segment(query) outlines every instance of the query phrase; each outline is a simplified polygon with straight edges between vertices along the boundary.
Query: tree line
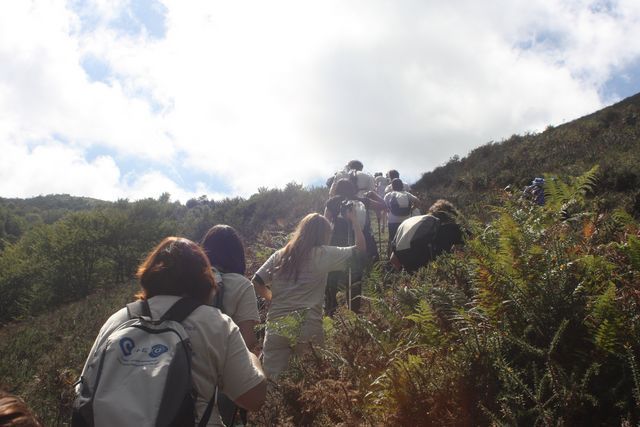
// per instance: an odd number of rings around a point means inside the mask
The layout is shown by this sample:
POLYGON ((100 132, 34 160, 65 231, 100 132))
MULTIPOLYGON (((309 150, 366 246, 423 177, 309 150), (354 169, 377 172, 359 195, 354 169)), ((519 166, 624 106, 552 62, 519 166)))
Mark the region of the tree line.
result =
POLYGON ((249 198, 230 198, 219 201, 210 200, 205 196, 190 200, 185 204, 170 201, 170 195, 166 193, 155 199, 151 198, 135 201, 121 200, 111 203, 67 196, 50 196, 28 200, 0 199, 0 323, 25 316, 34 315, 68 302, 80 299, 99 289, 122 283, 132 277, 138 264, 147 251, 167 235, 179 235, 198 241, 213 224, 226 223, 239 230, 245 238, 252 239, 266 229, 289 224, 308 212, 321 210, 327 191, 321 188, 308 190, 292 182, 283 189, 263 189, 249 198))

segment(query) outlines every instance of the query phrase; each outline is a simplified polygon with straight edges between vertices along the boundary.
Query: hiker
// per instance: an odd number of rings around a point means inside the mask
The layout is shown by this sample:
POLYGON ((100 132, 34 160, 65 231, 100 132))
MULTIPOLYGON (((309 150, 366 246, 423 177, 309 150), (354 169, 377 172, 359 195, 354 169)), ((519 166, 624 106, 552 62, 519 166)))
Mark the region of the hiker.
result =
POLYGON ((525 187, 523 192, 523 196, 528 199, 541 206, 545 204, 545 200, 544 187, 545 182, 544 178, 536 177, 529 186, 525 187))
POLYGON ((247 349, 238 327, 229 317, 210 305, 215 297, 216 285, 210 263, 202 249, 196 243, 184 238, 168 237, 153 249, 138 269, 137 274, 141 289, 137 296, 139 300, 113 314, 102 327, 88 357, 78 386, 72 425, 156 425, 156 419, 163 418, 167 425, 223 425, 214 403, 218 388, 238 405, 248 410, 258 410, 264 402, 266 394, 266 383, 258 358, 247 349), (169 344, 169 336, 175 340, 180 337, 177 345, 152 344, 162 339, 169 344), (187 366, 190 370, 191 382, 187 372, 170 369, 187 366), (163 378, 163 383, 153 382, 156 377, 163 378), (185 387, 179 385, 188 381, 185 387), (186 418, 176 417, 184 414, 186 418))
POLYGON ((317 213, 308 214, 299 223, 293 235, 285 247, 275 252, 258 270, 252 279, 257 293, 270 302, 267 318, 266 333, 263 351, 265 372, 270 379, 277 379, 281 372, 287 368, 291 354, 300 355, 309 350, 311 345, 323 345, 322 310, 324 292, 328 272, 346 269, 347 263, 366 251, 366 243, 355 210, 349 208, 344 214, 351 224, 355 237, 354 246, 344 247, 329 246, 331 234, 331 225, 325 217, 317 213))
MULTIPOLYGON (((346 179, 340 179, 336 186, 336 195, 328 200, 325 205, 324 215, 332 225, 332 231, 330 245, 335 246, 349 246, 353 244, 354 238, 349 221, 342 215, 344 206, 350 203, 362 213, 359 220, 367 245, 367 256, 350 266, 351 280, 351 286, 348 290, 350 308, 357 313, 360 308, 361 280, 366 261, 375 261, 379 258, 376 242, 373 236, 368 212, 372 209, 379 211, 385 208, 384 204, 374 192, 367 193, 367 197, 357 197, 352 181, 346 179)), ((337 307, 337 291, 340 284, 347 284, 349 280, 349 271, 345 269, 341 271, 336 271, 329 273, 325 298, 325 310, 328 315, 332 315, 337 307)))
POLYGON ((440 199, 433 204, 426 215, 412 217, 402 222, 392 243, 392 253, 390 259, 391 263, 396 270, 404 269, 411 273, 426 265, 442 253, 451 252, 455 246, 464 244, 464 234, 459 224, 460 215, 455 207, 448 201, 440 199))
POLYGON ((341 179, 347 179, 351 180, 356 188, 356 192, 359 197, 363 197, 369 191, 375 191, 375 185, 374 178, 369 174, 363 172, 363 163, 358 160, 352 160, 341 170, 335 174, 330 187, 329 196, 331 197, 336 195, 336 190, 337 182, 341 179))
MULTIPOLYGON (((388 237, 389 245, 393 240, 398 228, 403 221, 411 216, 414 206, 420 200, 415 196, 404 189, 404 184, 400 178, 394 178, 391 183, 392 190, 385 195, 384 199, 388 212, 388 237)), ((390 244, 388 247, 388 255, 391 253, 390 244)))
MULTIPOLYGON (((387 171, 387 177, 389 181, 389 183, 385 188, 385 194, 394 191, 392 187, 391 182, 395 179, 400 179, 400 175, 398 171, 394 169, 387 171)), ((405 191, 409 192, 411 190, 409 185, 408 184, 403 182, 403 186, 402 190, 405 191)))
MULTIPOLYGON (((246 270, 245 253, 243 244, 237 232, 233 227, 226 225, 216 225, 210 228, 202 240, 201 245, 209 260, 216 280, 217 290, 213 305, 229 316, 238 327, 248 349, 258 356, 260 351, 256 337, 255 328, 259 323, 260 319, 258 310, 256 294, 252 283, 244 275, 246 270)), ((246 414, 244 410, 237 411, 237 406, 225 394, 219 393, 218 398, 218 407, 220 415, 225 425, 230 426, 235 424, 236 414, 246 421, 246 414)))
MULTIPOLYGON (((390 184, 390 181, 388 177, 384 176, 382 172, 374 172, 375 191, 380 199, 384 200, 385 190, 386 186, 390 184)), ((378 223, 379 228, 387 228, 387 209, 381 209, 383 210, 376 211, 376 215, 378 223)))
POLYGON ((42 425, 33 414, 25 402, 20 398, 7 392, 0 390, 0 426, 5 427, 41 427, 42 425))

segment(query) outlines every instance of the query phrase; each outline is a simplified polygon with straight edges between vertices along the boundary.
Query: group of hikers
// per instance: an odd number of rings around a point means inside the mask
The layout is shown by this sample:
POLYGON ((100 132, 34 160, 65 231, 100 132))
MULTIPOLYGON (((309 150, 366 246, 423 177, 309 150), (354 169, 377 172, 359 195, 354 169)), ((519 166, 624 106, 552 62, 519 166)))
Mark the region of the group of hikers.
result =
POLYGON ((245 250, 239 233, 228 225, 216 225, 207 232, 199 244, 184 238, 167 237, 150 252, 136 272, 140 287, 137 299, 111 316, 100 329, 77 384, 72 426, 153 425, 188 425, 209 426, 246 424, 246 410, 257 410, 264 404, 268 388, 275 386, 294 354, 299 356, 324 342, 322 323, 323 315, 333 315, 338 307, 338 290, 344 288, 347 306, 356 313, 362 309, 361 280, 367 268, 384 257, 390 268, 414 272, 438 255, 463 242, 463 235, 457 223, 458 213, 451 203, 439 199, 424 216, 417 211, 418 198, 414 196, 395 170, 371 175, 364 172, 362 162, 355 160, 350 162, 329 181, 329 196, 323 213, 310 213, 302 219, 284 247, 274 252, 249 280, 246 276, 245 250), (257 295, 266 303, 267 312, 263 346, 259 344, 255 331, 260 319, 257 295), (295 337, 283 332, 283 324, 293 316, 300 322, 295 337), (389 244, 383 249, 380 229, 384 225, 388 230, 389 244), (378 241, 372 230, 372 217, 378 221, 378 241))

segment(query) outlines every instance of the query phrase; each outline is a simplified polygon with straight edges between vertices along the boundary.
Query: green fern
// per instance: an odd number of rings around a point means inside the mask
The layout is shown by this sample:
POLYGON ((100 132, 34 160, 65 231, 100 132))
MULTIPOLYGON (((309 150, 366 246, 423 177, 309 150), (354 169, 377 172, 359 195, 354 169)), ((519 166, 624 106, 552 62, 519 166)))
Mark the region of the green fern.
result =
POLYGON ((636 408, 640 410, 640 370, 637 363, 635 356, 631 347, 627 346, 626 350, 627 352, 627 358, 632 374, 633 381, 634 385, 633 390, 633 395, 636 407, 636 408))
POLYGON ((610 283, 603 293, 597 297, 593 305, 592 314, 596 327, 594 339, 597 346, 603 350, 609 352, 613 352, 619 344, 619 332, 622 326, 622 321, 621 316, 616 306, 616 284, 610 283))
POLYGON ((405 317, 409 320, 415 323, 420 335, 420 341, 429 344, 438 344, 441 333, 435 321, 436 318, 430 306, 426 301, 422 300, 418 305, 415 312, 405 317))
POLYGON ((627 243, 624 250, 628 257, 630 261, 632 267, 636 270, 640 270, 640 240, 637 236, 629 235, 627 239, 627 243))
POLYGON ((584 203, 586 195, 593 192, 597 186, 598 178, 599 166, 596 165, 584 174, 578 177, 569 180, 569 182, 565 182, 555 177, 549 175, 545 175, 545 203, 546 209, 556 212, 567 209, 570 206, 576 204, 580 205, 584 203))

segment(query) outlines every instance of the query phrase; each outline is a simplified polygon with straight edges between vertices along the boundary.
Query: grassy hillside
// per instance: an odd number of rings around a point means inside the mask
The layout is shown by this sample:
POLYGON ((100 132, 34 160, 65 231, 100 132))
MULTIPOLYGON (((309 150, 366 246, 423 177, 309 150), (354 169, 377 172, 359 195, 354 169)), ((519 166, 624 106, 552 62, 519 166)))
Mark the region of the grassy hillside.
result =
MULTIPOLYGON (((358 317, 342 308, 334 318, 323 321, 328 344, 302 359, 295 359, 263 410, 250 416, 254 426, 398 425, 532 425, 640 425, 640 227, 633 215, 638 178, 638 96, 619 104, 564 126, 475 149, 469 156, 427 173, 417 185, 432 198, 443 197, 454 200, 466 214, 463 223, 470 235, 463 249, 439 258, 413 276, 391 272, 379 263, 364 280, 364 311, 358 317), (501 191, 509 183, 517 189, 542 172, 549 174, 547 203, 542 208, 520 198, 520 191, 501 191)), ((327 192, 323 189, 306 190, 293 183, 283 190, 263 190, 248 199, 231 199, 219 202, 200 198, 183 205, 169 202, 167 197, 99 206, 66 214, 51 224, 39 224, 27 229, 0 252, 0 321, 10 321, 0 329, 0 386, 22 396, 48 425, 67 425, 74 382, 96 334, 105 319, 130 300, 137 286, 127 279, 146 250, 169 233, 197 239, 214 223, 230 223, 247 238, 249 274, 286 241, 286 235, 302 214, 321 210, 327 192)))
POLYGON ((424 174, 413 188, 427 193, 431 201, 444 196, 462 206, 472 205, 480 201, 487 201, 487 193, 491 193, 510 185, 520 190, 535 177, 545 174, 553 176, 576 176, 596 165, 600 165, 600 180, 597 190, 609 204, 620 204, 640 215, 640 206, 636 198, 640 182, 640 93, 597 112, 557 127, 550 127, 540 134, 515 135, 504 141, 496 143, 490 142, 473 150, 464 158, 454 157, 445 165, 424 174))

